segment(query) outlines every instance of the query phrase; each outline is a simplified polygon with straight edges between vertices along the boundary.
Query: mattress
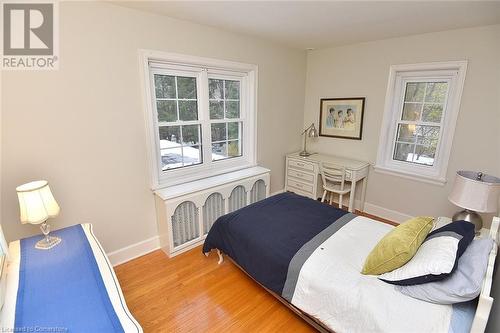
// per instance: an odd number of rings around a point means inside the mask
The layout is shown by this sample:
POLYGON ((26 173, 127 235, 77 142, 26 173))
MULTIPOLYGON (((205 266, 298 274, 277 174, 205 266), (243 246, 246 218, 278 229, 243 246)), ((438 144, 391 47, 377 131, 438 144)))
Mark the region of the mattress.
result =
MULTIPOLYGON (((126 304, 118 281, 111 265, 98 241, 93 233, 91 224, 83 224, 72 228, 81 228, 89 246, 90 251, 89 256, 94 258, 97 269, 95 279, 96 283, 100 283, 104 290, 102 297, 107 297, 110 299, 100 300, 95 300, 95 305, 100 301, 104 301, 111 306, 113 314, 120 324, 112 331, 137 332, 142 332, 142 328, 129 311, 126 304)), ((21 314, 19 309, 24 309, 17 303, 20 296, 20 278, 24 275, 21 271, 21 260, 25 260, 21 255, 21 242, 19 240, 9 243, 9 262, 7 270, 7 280, 5 296, 5 301, 0 316, 0 325, 2 330, 7 331, 13 331, 14 328, 19 329, 16 324, 16 316, 18 321, 21 314)), ((99 327, 99 325, 83 326, 72 325, 72 323, 66 327, 61 327, 61 329, 73 332, 82 332, 86 331, 88 327, 99 327)), ((75 308, 81 305, 75 302, 82 302, 85 297, 75 297, 74 302, 75 308)), ((82 313, 82 317, 85 317, 82 322, 91 322, 95 319, 82 313)), ((59 290, 58 297, 64 297, 64 286, 61 286, 61 290, 59 290)), ((30 295, 28 294, 23 298, 25 303, 30 301, 30 295)), ((53 327, 48 327, 48 329, 58 329, 58 324, 53 327)), ((53 323, 57 323, 57 313, 52 315, 56 319, 53 323)), ((60 270, 66 269, 63 267, 56 267, 60 270)), ((88 291, 82 290, 82 295, 88 291)), ((30 326, 22 329, 32 329, 30 326)))
POLYGON ((203 250, 205 254, 215 247, 228 255, 254 279, 330 329, 336 332, 459 332, 462 327, 466 333, 472 322, 474 307, 469 304, 464 305, 456 313, 453 306, 432 304, 406 296, 397 291, 394 286, 381 281, 375 276, 368 276, 360 274, 365 259, 371 250, 386 233, 392 230, 393 226, 342 211, 338 209, 292 193, 283 193, 246 207, 218 219, 207 236, 203 250))

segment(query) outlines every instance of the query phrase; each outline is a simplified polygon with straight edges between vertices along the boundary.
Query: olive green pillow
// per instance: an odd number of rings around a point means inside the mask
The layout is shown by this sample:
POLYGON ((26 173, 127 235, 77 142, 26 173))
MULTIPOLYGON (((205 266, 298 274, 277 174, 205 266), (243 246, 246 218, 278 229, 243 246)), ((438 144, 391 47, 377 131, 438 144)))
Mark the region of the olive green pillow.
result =
POLYGON ((424 240, 432 228, 434 218, 430 217, 415 217, 399 225, 381 239, 368 256, 363 267, 362 274, 371 275, 377 275, 389 272, 402 266, 406 263, 413 257, 424 240))

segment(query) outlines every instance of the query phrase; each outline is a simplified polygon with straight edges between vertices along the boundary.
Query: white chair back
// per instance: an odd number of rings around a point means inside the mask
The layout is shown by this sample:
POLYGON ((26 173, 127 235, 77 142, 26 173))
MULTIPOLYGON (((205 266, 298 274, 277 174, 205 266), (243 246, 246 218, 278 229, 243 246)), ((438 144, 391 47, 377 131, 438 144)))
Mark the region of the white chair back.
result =
POLYGON ((340 184, 340 189, 343 190, 344 188, 346 172, 344 166, 341 166, 330 163, 322 163, 320 167, 321 175, 324 187, 329 185, 327 184, 340 184))

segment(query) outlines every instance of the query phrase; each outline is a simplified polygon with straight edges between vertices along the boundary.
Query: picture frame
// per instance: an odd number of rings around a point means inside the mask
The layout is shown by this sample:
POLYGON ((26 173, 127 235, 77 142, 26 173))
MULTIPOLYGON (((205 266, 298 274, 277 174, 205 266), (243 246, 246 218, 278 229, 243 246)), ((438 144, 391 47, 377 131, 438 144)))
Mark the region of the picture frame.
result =
POLYGON ((365 97, 353 97, 351 98, 324 98, 320 99, 319 136, 358 140, 362 139, 363 120, 365 101, 365 97))

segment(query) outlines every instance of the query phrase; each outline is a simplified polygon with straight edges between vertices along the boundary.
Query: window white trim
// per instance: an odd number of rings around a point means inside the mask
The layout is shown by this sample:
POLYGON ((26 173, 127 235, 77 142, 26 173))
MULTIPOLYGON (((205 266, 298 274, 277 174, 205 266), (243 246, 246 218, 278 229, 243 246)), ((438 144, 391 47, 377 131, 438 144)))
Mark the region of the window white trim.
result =
POLYGON ((456 123, 460 107, 467 66, 467 61, 452 61, 448 62, 442 62, 415 64, 393 65, 390 69, 380 136, 375 170, 380 172, 429 183, 442 185, 446 184, 446 176, 456 123), (393 153, 396 131, 395 126, 401 111, 401 102, 398 97, 403 93, 401 90, 405 81, 409 78, 415 78, 425 80, 431 80, 436 77, 446 80, 449 84, 449 90, 441 123, 441 130, 439 143, 437 148, 435 161, 433 166, 427 166, 393 160, 393 153))
MULTIPOLYGON (((144 113, 146 128, 148 162, 151 172, 150 176, 151 188, 154 190, 224 173, 238 170, 256 165, 257 153, 257 95, 258 69, 257 65, 172 53, 142 49, 138 51, 141 89, 143 96, 144 113), (153 103, 153 96, 150 71, 152 66, 160 68, 177 69, 185 71, 192 67, 191 75, 196 72, 198 77, 205 78, 212 76, 232 78, 239 78, 241 83, 240 91, 245 92, 241 94, 241 112, 239 120, 243 120, 243 156, 212 162, 209 154, 203 153, 204 164, 162 172, 157 129, 157 117, 153 103), (209 73, 205 70, 200 71, 200 67, 208 69, 209 73)), ((199 100, 199 109, 208 107, 205 103, 208 99, 208 87, 198 84, 198 96, 205 96, 199 100)), ((210 131, 202 125, 203 146, 209 144, 210 131)), ((199 112, 199 120, 206 116, 203 112, 199 112)))

